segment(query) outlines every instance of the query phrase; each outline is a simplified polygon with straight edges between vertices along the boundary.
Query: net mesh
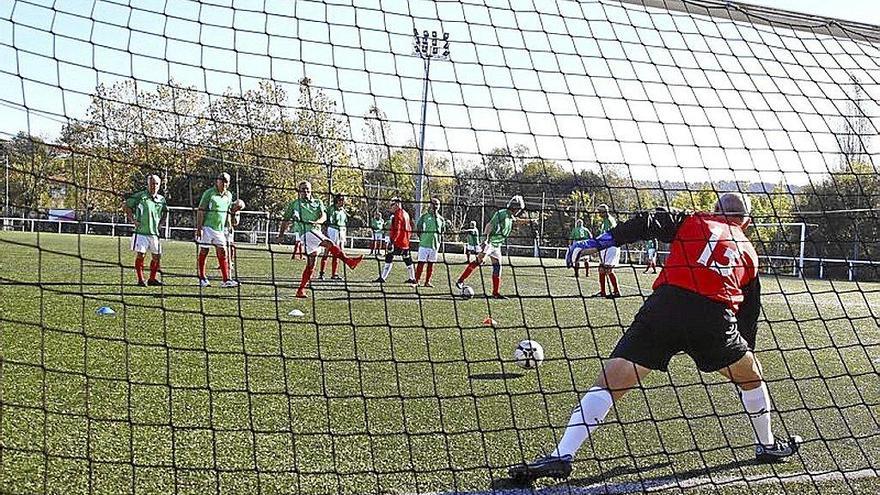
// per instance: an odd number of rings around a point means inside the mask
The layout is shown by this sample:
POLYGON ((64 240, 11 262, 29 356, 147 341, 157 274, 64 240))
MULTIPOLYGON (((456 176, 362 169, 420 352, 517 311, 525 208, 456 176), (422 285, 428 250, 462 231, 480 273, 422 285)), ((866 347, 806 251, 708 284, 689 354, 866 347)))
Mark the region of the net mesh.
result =
MULTIPOLYGON (((6 493, 415 493, 488 492, 515 488, 505 469, 553 449, 579 400, 652 289, 649 245, 622 248, 615 272, 622 298, 598 299, 597 257, 573 274, 562 261, 578 218, 594 237, 602 232, 599 204, 621 221, 655 205, 710 210, 722 191, 748 193, 758 226, 749 232, 764 266, 764 294, 756 350, 772 396, 774 432, 804 437, 800 453, 782 466, 755 465, 753 432, 733 385, 717 376, 699 373, 687 356, 674 357, 668 373, 654 373, 619 403, 578 455, 561 493, 619 493, 647 491, 872 493, 880 466, 880 347, 878 271, 880 184, 875 166, 880 70, 880 29, 725 1, 419 1, 51 2, 16 0, 0 4, 0 134, 4 141, 4 212, 0 236, 0 491, 6 493), (279 236, 285 209, 305 179, 328 207, 335 193, 346 195, 345 253, 368 255, 356 269, 319 256, 305 299, 295 297, 306 265, 294 235, 279 236), (436 196, 446 223, 434 266, 412 267, 434 287, 410 286, 409 254, 395 256, 382 284, 391 197, 400 197, 414 222, 436 196), (239 287, 219 288, 224 256, 206 258, 208 287, 199 287, 195 234, 202 195, 226 171, 232 196, 248 203, 230 243, 221 243, 239 287), (131 223, 122 205, 156 173, 171 212, 160 226, 162 286, 137 287, 131 223), (525 211, 500 247, 500 279, 488 262, 466 280, 475 297, 455 284, 474 256, 468 229, 482 230, 515 194, 523 196, 525 211), (540 342, 546 357, 538 369, 520 369, 513 358, 518 341, 540 342), (507 300, 484 298, 497 289, 507 300)), ((669 246, 654 246, 661 268, 669 246)), ((414 233, 412 251, 431 242, 414 233)))

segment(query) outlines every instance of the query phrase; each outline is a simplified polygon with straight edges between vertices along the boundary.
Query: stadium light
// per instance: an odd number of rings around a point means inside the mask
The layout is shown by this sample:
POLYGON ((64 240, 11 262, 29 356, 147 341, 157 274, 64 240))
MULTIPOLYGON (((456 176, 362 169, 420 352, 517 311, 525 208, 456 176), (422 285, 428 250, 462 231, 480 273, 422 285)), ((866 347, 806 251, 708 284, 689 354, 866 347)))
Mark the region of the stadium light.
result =
POLYGON ((430 80, 429 77, 431 60, 449 60, 450 52, 449 33, 425 30, 420 33, 418 29, 414 28, 414 54, 423 59, 424 65, 423 93, 419 151, 419 161, 416 181, 415 204, 415 219, 417 220, 421 215, 425 168, 424 161, 426 125, 427 101, 430 80))

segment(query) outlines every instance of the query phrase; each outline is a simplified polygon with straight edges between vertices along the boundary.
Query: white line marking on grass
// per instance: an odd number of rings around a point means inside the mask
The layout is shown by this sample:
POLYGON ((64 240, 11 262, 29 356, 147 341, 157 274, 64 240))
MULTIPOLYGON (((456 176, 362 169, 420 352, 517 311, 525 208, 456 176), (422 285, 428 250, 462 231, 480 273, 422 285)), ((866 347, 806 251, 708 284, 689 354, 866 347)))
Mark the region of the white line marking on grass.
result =
POLYGON ((424 495, 500 495, 533 495, 537 493, 541 495, 608 495, 651 492, 675 489, 704 487, 719 488, 746 485, 829 482, 855 480, 880 476, 880 471, 868 468, 857 471, 845 472, 821 472, 784 475, 762 475, 711 477, 696 477, 681 479, 672 476, 646 479, 641 481, 600 483, 586 486, 573 486, 563 483, 559 485, 539 489, 527 488, 497 489, 493 490, 462 492, 431 492, 424 495))

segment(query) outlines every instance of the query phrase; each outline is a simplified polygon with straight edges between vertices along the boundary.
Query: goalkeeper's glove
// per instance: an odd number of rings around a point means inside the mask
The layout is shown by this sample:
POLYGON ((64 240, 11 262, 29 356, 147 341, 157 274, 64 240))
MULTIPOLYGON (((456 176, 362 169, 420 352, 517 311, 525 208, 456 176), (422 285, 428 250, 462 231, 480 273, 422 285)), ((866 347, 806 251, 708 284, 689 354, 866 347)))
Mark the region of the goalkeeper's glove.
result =
POLYGON ((578 262, 582 251, 586 249, 591 249, 599 251, 615 246, 614 239, 610 232, 605 232, 596 238, 577 241, 570 245, 566 254, 566 266, 570 268, 574 267, 578 262))

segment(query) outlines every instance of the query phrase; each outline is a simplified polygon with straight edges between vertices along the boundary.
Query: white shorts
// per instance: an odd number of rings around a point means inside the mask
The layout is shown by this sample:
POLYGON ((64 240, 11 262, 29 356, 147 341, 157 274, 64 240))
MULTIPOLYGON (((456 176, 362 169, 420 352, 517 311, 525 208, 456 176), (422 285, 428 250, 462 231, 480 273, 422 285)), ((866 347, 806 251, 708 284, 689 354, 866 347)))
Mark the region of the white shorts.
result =
POLYGON ((382 232, 373 232, 373 234, 372 239, 375 241, 380 241, 384 239, 384 236, 382 232))
POLYGON ((202 227, 201 235, 198 241, 199 245, 206 248, 211 246, 224 247, 227 245, 227 237, 224 231, 218 231, 206 226, 202 227))
POLYGON ((436 249, 425 247, 419 247, 418 251, 418 255, 417 262, 437 262, 438 254, 436 249))
POLYGON ((340 231, 332 227, 328 227, 327 232, 327 237, 335 244, 340 247, 344 246, 346 236, 344 230, 340 231))
POLYGON ((466 245, 465 250, 466 253, 475 254, 479 252, 479 246, 473 245, 466 245))
POLYGON ((490 243, 487 243, 481 254, 500 261, 502 258, 501 246, 494 246, 490 243))
POLYGON ((600 266, 615 267, 619 262, 620 255, 619 248, 615 246, 613 246, 599 252, 600 266))
POLYGON ((302 242, 303 242, 305 254, 309 256, 316 254, 321 248, 321 243, 326 240, 329 240, 324 234, 318 231, 311 230, 303 234, 302 242))
POLYGON ((656 262, 656 260, 657 254, 656 249, 648 249, 647 252, 647 256, 648 260, 656 262))
POLYGON ((138 234, 134 234, 131 243, 131 250, 137 253, 143 254, 149 252, 153 254, 161 255, 161 247, 160 240, 158 236, 138 234))

